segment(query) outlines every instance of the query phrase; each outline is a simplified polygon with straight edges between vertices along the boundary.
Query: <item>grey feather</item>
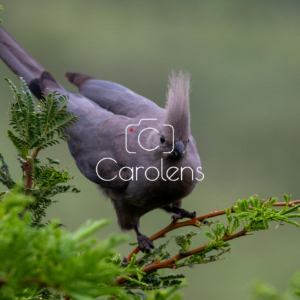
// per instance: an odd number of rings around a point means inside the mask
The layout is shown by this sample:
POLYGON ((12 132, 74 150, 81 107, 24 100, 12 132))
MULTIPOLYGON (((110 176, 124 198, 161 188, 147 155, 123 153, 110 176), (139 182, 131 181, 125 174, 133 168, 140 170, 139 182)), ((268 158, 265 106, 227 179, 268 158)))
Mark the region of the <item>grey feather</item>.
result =
POLYGON ((66 76, 71 82, 78 86, 81 94, 90 99, 102 107, 118 115, 122 115, 133 118, 138 116, 149 117, 163 113, 163 110, 153 102, 135 93, 129 89, 119 84, 103 80, 96 79, 82 74, 74 73, 67 73, 66 76))
POLYGON ((180 71, 177 75, 173 70, 169 80, 169 88, 167 93, 166 118, 166 124, 172 124, 176 129, 176 133, 179 139, 187 139, 190 134, 190 111, 189 102, 190 80, 190 75, 184 71, 180 71))

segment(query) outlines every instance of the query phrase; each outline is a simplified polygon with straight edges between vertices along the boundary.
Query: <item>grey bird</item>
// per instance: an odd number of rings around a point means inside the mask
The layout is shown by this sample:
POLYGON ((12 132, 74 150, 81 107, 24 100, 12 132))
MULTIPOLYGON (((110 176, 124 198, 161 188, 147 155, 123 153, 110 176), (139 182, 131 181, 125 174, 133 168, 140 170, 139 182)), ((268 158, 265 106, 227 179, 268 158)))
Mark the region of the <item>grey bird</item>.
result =
POLYGON ((190 132, 190 117, 189 98, 190 78, 188 74, 182 71, 178 73, 172 73, 169 79, 166 108, 161 108, 151 101, 118 84, 111 82, 76 73, 67 73, 65 77, 79 88, 80 95, 68 92, 9 35, 4 29, 0 26, 0 56, 13 72, 24 79, 35 96, 40 100, 42 92, 46 94, 56 91, 69 97, 68 109, 81 118, 78 122, 65 132, 69 135, 68 144, 69 150, 82 174, 89 180, 97 184, 103 194, 110 198, 113 204, 122 230, 135 230, 140 249, 145 252, 149 252, 153 246, 153 242, 139 231, 139 219, 148 212, 158 208, 173 214, 172 219, 191 218, 196 218, 196 212, 189 212, 181 208, 183 198, 190 194, 197 183, 203 179, 203 175, 199 156, 197 152, 196 143, 190 132))

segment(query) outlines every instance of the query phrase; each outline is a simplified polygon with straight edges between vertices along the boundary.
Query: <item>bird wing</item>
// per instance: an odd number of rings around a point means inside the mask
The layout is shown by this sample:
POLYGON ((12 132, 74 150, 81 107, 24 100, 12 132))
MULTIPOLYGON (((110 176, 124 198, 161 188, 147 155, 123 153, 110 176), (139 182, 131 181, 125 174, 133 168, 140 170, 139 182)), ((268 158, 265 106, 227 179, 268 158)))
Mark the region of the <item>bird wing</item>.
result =
POLYGON ((164 115, 164 110, 148 99, 135 93, 129 89, 119 84, 108 81, 96 79, 86 75, 75 73, 67 73, 66 76, 70 82, 74 83, 79 89, 81 94, 88 98, 103 108, 114 113, 114 114, 126 116, 131 118, 140 117, 156 117, 164 115))
MULTIPOLYGON (((46 71, 41 74, 40 81, 41 89, 47 94, 57 91, 60 94, 68 95, 69 99, 67 106, 68 111, 71 111, 81 119, 64 132, 70 137, 67 140, 70 152, 75 160, 78 167, 82 174, 88 179, 104 188, 117 189, 124 189, 128 184, 128 182, 120 179, 118 175, 120 169, 124 166, 119 164, 118 160, 105 160, 98 166, 97 170, 101 178, 97 175, 96 166, 100 160, 107 157, 112 158, 118 157, 118 151, 124 148, 124 138, 119 136, 124 134, 124 122, 129 119, 124 116, 115 115, 111 112, 100 107, 92 101, 82 95, 68 92, 60 89, 54 78, 46 71), (116 177, 115 180, 109 181, 109 179, 116 177)), ((124 179, 127 174, 123 174, 124 179)))

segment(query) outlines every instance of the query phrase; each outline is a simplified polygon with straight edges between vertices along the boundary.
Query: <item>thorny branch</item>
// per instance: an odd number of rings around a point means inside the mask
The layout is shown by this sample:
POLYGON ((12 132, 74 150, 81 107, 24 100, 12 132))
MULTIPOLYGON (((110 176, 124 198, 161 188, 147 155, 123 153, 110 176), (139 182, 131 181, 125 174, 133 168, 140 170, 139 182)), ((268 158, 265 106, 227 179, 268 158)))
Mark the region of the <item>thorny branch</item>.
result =
MULTIPOLYGON (((214 211, 208 214, 186 221, 182 222, 178 222, 178 220, 174 220, 171 224, 149 238, 153 241, 161 237, 165 237, 165 234, 175 229, 182 227, 188 226, 192 226, 199 227, 200 222, 202 222, 209 218, 212 218, 221 215, 225 215, 227 210, 231 210, 232 213, 235 213, 232 207, 228 209, 220 211, 214 211)), ((210 245, 206 244, 201 247, 191 250, 185 253, 180 253, 173 257, 165 261, 161 262, 156 261, 144 268, 142 271, 146 273, 154 271, 159 269, 166 268, 174 268, 175 262, 185 258, 194 254, 202 252, 210 245)), ((237 233, 227 236, 225 235, 222 239, 223 242, 230 240, 243 236, 247 233, 245 228, 237 233)), ((128 261, 130 261, 133 255, 138 253, 140 250, 139 245, 131 252, 127 258, 128 261)), ((288 207, 294 207, 295 205, 300 203, 300 200, 289 201, 288 207)), ((286 206, 286 202, 277 202, 272 206, 286 206)), ((127 281, 123 278, 120 278, 116 281, 119 285, 127 281)), ((269 202, 267 201, 264 205, 265 205, 269 202)))

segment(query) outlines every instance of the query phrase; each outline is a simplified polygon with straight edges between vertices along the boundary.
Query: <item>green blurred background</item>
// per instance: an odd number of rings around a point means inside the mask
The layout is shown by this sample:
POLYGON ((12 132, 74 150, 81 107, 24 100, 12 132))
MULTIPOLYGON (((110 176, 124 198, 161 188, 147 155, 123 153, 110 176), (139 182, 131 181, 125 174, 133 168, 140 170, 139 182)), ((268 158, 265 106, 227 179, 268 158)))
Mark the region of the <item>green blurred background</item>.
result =
MULTIPOLYGON (((191 109, 192 113, 192 132, 196 140, 206 178, 184 202, 184 208, 202 214, 227 208, 240 199, 257 193, 264 198, 275 196, 282 198, 283 193, 292 194, 292 200, 300 199, 300 130, 300 83, 300 1, 294 1, 129 1, 79 1, 1 0, 5 10, 0 13, 4 26, 26 50, 43 65, 69 90, 76 91, 64 78, 64 72, 75 71, 119 83, 164 106, 168 75, 172 69, 188 69, 192 75, 191 109)), ((293 272, 299 268, 300 230, 288 225, 275 229, 276 224, 272 224, 272 230, 232 241, 232 250, 225 260, 191 269, 181 270, 187 275, 189 287, 184 289, 185 299, 247 299, 250 295, 250 285, 254 279, 260 278, 282 289, 293 272)), ((111 218, 113 223, 98 235, 100 238, 112 233, 120 234, 112 204, 101 196, 96 187, 81 175, 74 165, 70 171, 77 179, 74 183, 83 191, 79 194, 62 196, 49 210, 48 218, 60 218, 71 232, 88 219, 111 218)), ((2 78, 0 84, 0 151, 10 164, 13 177, 19 179, 21 175, 14 148, 7 137, 8 119, 7 112, 13 95, 2 78)), ((141 231, 150 236, 170 223, 170 216, 161 211, 154 211, 141 218, 141 231)), ((65 143, 44 152, 43 156, 60 159, 62 168, 69 166, 73 161, 65 143)), ((0 61, 0 78, 7 77, 14 80, 14 74, 0 61)), ((197 237, 195 245, 201 245, 208 240, 202 234, 197 237)), ((126 256, 132 247, 125 245, 118 250, 126 256)), ((129 233, 131 242, 135 241, 134 233, 129 233)), ((176 245, 171 245, 171 250, 176 251, 176 245)))

